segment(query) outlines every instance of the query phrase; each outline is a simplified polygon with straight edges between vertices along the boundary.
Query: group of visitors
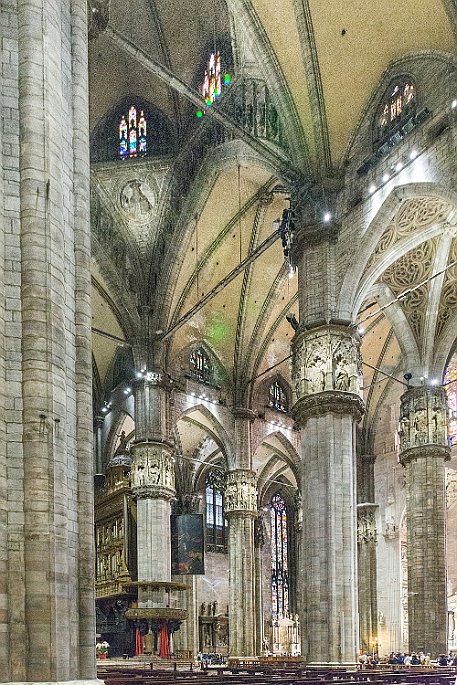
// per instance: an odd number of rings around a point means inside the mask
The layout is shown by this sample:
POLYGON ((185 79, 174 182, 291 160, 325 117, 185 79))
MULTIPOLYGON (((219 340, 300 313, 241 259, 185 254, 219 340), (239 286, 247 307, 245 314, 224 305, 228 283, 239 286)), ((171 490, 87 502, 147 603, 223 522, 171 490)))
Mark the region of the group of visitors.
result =
POLYGON ((380 663, 385 663, 393 665, 402 665, 407 667, 414 666, 428 666, 432 665, 445 666, 457 666, 457 654, 440 655, 434 660, 431 659, 431 653, 417 652, 404 653, 400 652, 392 652, 386 657, 381 660, 376 653, 368 654, 363 652, 359 658, 359 662, 362 668, 374 668, 380 663))

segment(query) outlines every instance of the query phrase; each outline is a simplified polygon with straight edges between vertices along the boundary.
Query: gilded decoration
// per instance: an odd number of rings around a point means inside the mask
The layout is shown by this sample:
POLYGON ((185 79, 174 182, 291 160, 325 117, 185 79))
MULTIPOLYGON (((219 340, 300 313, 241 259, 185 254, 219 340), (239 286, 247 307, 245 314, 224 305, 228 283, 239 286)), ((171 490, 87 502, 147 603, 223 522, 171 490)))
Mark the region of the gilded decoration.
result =
MULTIPOLYGON (((447 424, 447 401, 445 392, 442 387, 419 387, 408 390, 401 398, 400 419, 400 428, 399 432, 401 453, 424 445, 441 446, 448 451, 447 424)), ((437 456, 442 453, 438 448, 437 456)))
POLYGON ((448 259, 448 264, 455 264, 447 269, 445 273, 442 287, 437 319, 436 330, 436 339, 439 339, 444 328, 449 319, 457 313, 457 290, 456 286, 457 280, 457 255, 457 239, 453 239, 448 259))
POLYGON ((255 472, 243 469, 238 469, 227 473, 227 482, 224 494, 224 512, 227 517, 234 513, 242 513, 251 515, 256 518, 258 514, 257 503, 257 490, 255 472))
POLYGON ((156 443, 137 443, 132 445, 131 449, 133 457, 133 462, 131 472, 131 476, 132 492, 136 499, 153 498, 173 499, 175 495, 175 485, 174 460, 169 447, 156 443))
MULTIPOLYGON (((407 290, 417 286, 431 276, 436 253, 436 239, 424 243, 402 256, 384 271, 379 281, 388 285, 394 296, 397 297, 407 290)), ((429 284, 425 283, 401 300, 401 305, 410 324, 417 341, 419 342, 424 329, 429 290, 429 284)))
POLYGON ((431 225, 445 221, 451 211, 452 207, 449 203, 438 198, 416 198, 405 201, 402 205, 399 211, 391 221, 382 235, 375 249, 367 263, 365 273, 378 261, 379 257, 401 239, 419 230, 422 230, 431 225))
POLYGON ((353 393, 361 396, 361 385, 362 375, 360 353, 360 340, 356 332, 350 329, 341 330, 324 327, 313 331, 300 333, 293 343, 293 374, 295 390, 297 399, 326 391, 337 391, 343 393, 353 393))

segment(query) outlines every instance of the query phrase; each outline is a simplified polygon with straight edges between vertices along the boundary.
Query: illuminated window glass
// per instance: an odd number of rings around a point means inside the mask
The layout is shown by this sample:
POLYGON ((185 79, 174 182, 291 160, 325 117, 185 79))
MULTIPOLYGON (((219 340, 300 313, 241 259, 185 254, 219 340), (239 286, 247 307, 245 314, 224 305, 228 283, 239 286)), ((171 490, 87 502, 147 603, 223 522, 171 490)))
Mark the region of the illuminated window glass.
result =
POLYGON ((457 444, 457 364, 448 367, 444 375, 444 382, 447 394, 449 414, 448 432, 450 445, 452 446, 457 444))
POLYGON ((139 116, 136 107, 132 105, 129 110, 127 117, 123 114, 119 125, 119 155, 120 159, 143 157, 148 153, 147 140, 147 123, 143 112, 141 109, 139 116))
POLYGON ((206 541, 209 551, 226 551, 227 523, 223 513, 223 497, 222 493, 215 482, 210 482, 214 479, 209 478, 207 484, 205 493, 206 505, 206 541))
POLYGON ((396 130, 399 124, 404 122, 409 115, 414 113, 416 102, 416 93, 415 86, 409 81, 396 81, 389 89, 378 110, 375 135, 378 142, 386 139, 396 130))
POLYGON ((274 409, 279 411, 288 412, 288 402, 286 393, 281 385, 278 381, 276 381, 270 385, 269 390, 269 406, 274 409))
POLYGON ((209 358, 205 351, 201 348, 196 349, 198 350, 193 351, 190 357, 190 367, 191 375, 199 381, 209 383, 212 379, 212 370, 209 358))
POLYGON ((202 96, 204 99, 207 106, 211 106, 214 102, 221 94, 223 85, 230 85, 230 76, 227 72, 222 76, 220 52, 212 52, 209 58, 201 87, 202 96))
POLYGON ((271 592, 272 590, 272 616, 273 620, 278 620, 289 616, 288 546, 287 515, 285 501, 278 493, 272 497, 270 514, 271 518, 270 522, 271 528, 271 551, 272 573, 271 592))

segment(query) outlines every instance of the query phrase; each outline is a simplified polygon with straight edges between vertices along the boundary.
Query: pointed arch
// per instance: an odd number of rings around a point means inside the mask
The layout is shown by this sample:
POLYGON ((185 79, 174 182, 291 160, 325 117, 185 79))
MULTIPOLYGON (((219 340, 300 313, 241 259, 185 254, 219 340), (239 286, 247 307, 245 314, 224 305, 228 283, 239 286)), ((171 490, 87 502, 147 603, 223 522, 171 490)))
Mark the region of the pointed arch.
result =
MULTIPOLYGON (((367 214, 368 219, 361 232, 360 247, 355 255, 355 260, 347 271, 342 284, 338 300, 338 308, 339 316, 343 319, 355 320, 360 303, 364 298, 368 289, 374 281, 374 271, 371 277, 363 279, 367 264, 389 223, 396 214, 405 200, 423 197, 431 197, 447 201, 452 207, 457 208, 457 193, 436 182, 422 182, 395 186, 378 209, 367 214)), ((395 244, 389 252, 392 258, 401 256, 395 244)), ((412 235, 409 240, 424 242, 421 231, 416 236, 412 235)), ((432 232, 429 237, 438 233, 442 225, 427 230, 432 232)), ((404 243, 409 246, 409 241, 404 243)))

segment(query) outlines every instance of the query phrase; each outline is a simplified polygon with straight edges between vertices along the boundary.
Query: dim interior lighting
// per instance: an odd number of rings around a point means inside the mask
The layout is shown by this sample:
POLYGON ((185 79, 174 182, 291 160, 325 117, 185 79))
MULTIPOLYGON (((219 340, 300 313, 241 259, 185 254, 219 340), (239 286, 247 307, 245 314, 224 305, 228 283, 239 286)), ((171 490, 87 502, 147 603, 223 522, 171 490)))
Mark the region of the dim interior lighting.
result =
POLYGON ((403 167, 403 166, 402 162, 398 161, 395 167, 395 169, 398 173, 403 167))
POLYGON ((372 194, 376 191, 376 186, 373 184, 371 184, 368 189, 369 193, 372 194))
POLYGON ((323 217, 323 221, 327 223, 331 220, 332 217, 331 214, 332 213, 326 212, 323 217))
POLYGON ((411 151, 409 156, 411 160, 414 160, 417 156, 418 153, 416 149, 411 150, 411 151))
POLYGON ((383 178, 382 176, 382 180, 385 184, 388 181, 390 177, 388 173, 384 173, 383 178))

